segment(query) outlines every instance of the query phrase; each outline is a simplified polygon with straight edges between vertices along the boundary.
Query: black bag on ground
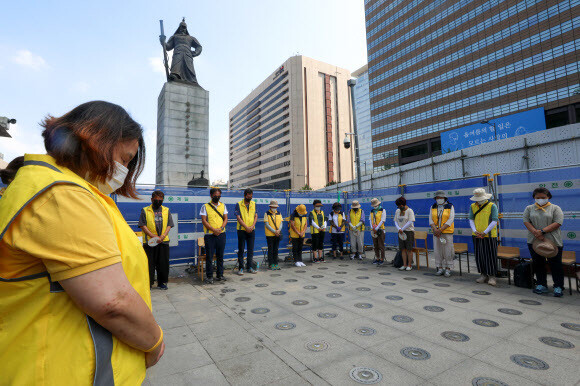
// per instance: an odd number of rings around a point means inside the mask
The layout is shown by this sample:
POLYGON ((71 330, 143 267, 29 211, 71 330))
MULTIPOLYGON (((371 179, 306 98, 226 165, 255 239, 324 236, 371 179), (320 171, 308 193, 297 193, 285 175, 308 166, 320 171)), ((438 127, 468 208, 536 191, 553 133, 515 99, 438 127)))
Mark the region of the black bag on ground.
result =
POLYGON ((533 287, 532 278, 532 268, 531 263, 524 260, 520 260, 520 262, 514 268, 514 282, 515 286, 524 288, 528 288, 528 289, 533 287))
POLYGON ((402 252, 399 250, 396 255, 393 261, 393 265, 395 268, 399 268, 402 266, 403 266, 402 252))

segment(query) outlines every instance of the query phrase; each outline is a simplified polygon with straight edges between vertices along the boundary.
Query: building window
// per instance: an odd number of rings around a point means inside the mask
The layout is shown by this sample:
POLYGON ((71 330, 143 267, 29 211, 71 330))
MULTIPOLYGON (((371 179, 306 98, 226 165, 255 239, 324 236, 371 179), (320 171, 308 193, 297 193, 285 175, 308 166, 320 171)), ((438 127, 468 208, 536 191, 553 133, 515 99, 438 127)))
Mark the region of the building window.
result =
POLYGON ((403 165, 439 155, 441 154, 441 141, 439 137, 400 146, 399 149, 399 164, 403 165))
POLYGON ((546 111, 546 125, 547 129, 563 126, 570 124, 570 115, 568 106, 549 110, 546 111))

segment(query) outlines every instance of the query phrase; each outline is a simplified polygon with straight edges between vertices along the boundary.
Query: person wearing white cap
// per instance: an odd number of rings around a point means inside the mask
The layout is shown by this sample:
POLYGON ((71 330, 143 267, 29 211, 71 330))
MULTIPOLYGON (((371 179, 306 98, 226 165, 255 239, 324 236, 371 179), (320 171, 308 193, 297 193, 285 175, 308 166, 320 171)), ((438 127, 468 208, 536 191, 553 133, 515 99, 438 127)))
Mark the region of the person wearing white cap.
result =
POLYGON ((471 225, 477 267, 478 271, 481 275, 475 282, 482 283, 486 282, 490 285, 495 286, 496 282, 495 276, 498 268, 497 261, 497 248, 498 244, 497 235, 497 225, 499 218, 498 208, 495 204, 489 201, 492 195, 488 193, 482 188, 478 188, 474 190, 473 195, 470 200, 475 202, 470 206, 469 219, 470 227, 471 225))
POLYGON ((454 256, 453 236, 454 230, 454 221, 455 213, 454 206, 449 202, 445 191, 440 190, 435 193, 435 202, 431 208, 431 214, 429 217, 429 224, 433 233, 433 240, 435 260, 437 269, 436 276, 444 275, 447 277, 451 276, 451 269, 453 268, 454 256))
POLYGON ((271 200, 269 206, 269 211, 265 213, 264 218, 266 241, 267 239, 268 255, 268 261, 270 270, 279 270, 278 261, 278 256, 279 244, 281 239, 282 223, 282 216, 277 209, 279 206, 277 200, 271 200))
POLYGON ((348 219, 349 223, 349 234, 351 244, 351 260, 357 258, 362 261, 362 254, 364 254, 364 228, 365 214, 361 207, 360 203, 353 199, 351 206, 348 219), (354 256, 352 253, 354 251, 354 256))

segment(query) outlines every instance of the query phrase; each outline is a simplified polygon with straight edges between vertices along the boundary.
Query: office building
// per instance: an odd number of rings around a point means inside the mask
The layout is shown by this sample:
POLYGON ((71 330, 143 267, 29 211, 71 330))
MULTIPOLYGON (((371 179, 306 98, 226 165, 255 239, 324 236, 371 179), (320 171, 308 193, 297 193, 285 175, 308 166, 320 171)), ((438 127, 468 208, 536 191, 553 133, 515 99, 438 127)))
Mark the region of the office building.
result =
POLYGON ((314 189, 320 188, 332 183, 351 180, 354 176, 354 148, 344 149, 343 144, 345 133, 352 132, 352 112, 347 82, 350 78, 350 71, 302 56, 293 56, 286 61, 270 75, 230 112, 229 173, 230 186, 234 188, 252 187, 266 189, 301 189, 307 185, 314 189))
MULTIPOLYGON (((374 163, 375 170, 422 159, 441 153, 440 133, 488 121, 483 127, 490 131, 494 119, 541 108, 544 114, 546 128, 550 128, 580 121, 579 63, 580 59, 580 4, 578 0, 555 0, 551 1, 529 0, 517 1, 495 0, 486 1, 462 0, 449 1, 365 0, 365 6, 371 119, 374 163)), ((497 138, 499 127, 494 126, 497 138)))
POLYGON ((370 105, 368 75, 368 65, 365 65, 351 74, 356 79, 356 83, 354 87, 354 102, 357 127, 357 135, 359 142, 359 155, 361 166, 360 170, 362 175, 372 173, 373 169, 372 147, 370 105))

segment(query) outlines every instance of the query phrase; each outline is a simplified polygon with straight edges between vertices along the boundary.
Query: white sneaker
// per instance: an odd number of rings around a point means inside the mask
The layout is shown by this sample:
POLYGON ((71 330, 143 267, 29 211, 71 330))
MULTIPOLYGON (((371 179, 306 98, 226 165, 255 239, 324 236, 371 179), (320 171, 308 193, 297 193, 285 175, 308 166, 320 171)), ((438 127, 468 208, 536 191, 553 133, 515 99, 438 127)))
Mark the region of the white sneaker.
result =
POLYGON ((492 286, 496 286, 497 282, 496 283, 496 278, 492 276, 490 276, 488 282, 488 284, 492 286))
POLYGON ((437 276, 439 276, 443 275, 444 272, 442 268, 439 268, 435 274, 437 276))
POLYGON ((296 267, 300 267, 300 265, 301 267, 300 262, 296 262, 295 265, 296 267))
POLYGON ((406 271, 411 271, 412 269, 412 267, 408 266, 407 268, 406 266, 406 271))
POLYGON ((302 262, 300 262, 301 266, 303 267, 307 266, 302 262))
POLYGON ((488 276, 483 274, 477 279, 476 278, 476 282, 482 284, 480 283, 484 283, 488 281, 488 276))
POLYGON ((402 266, 398 269, 402 271, 406 269, 406 267, 404 266, 402 266))
POLYGON ((450 277, 451 275, 451 271, 450 269, 446 269, 444 275, 446 277, 450 277))

